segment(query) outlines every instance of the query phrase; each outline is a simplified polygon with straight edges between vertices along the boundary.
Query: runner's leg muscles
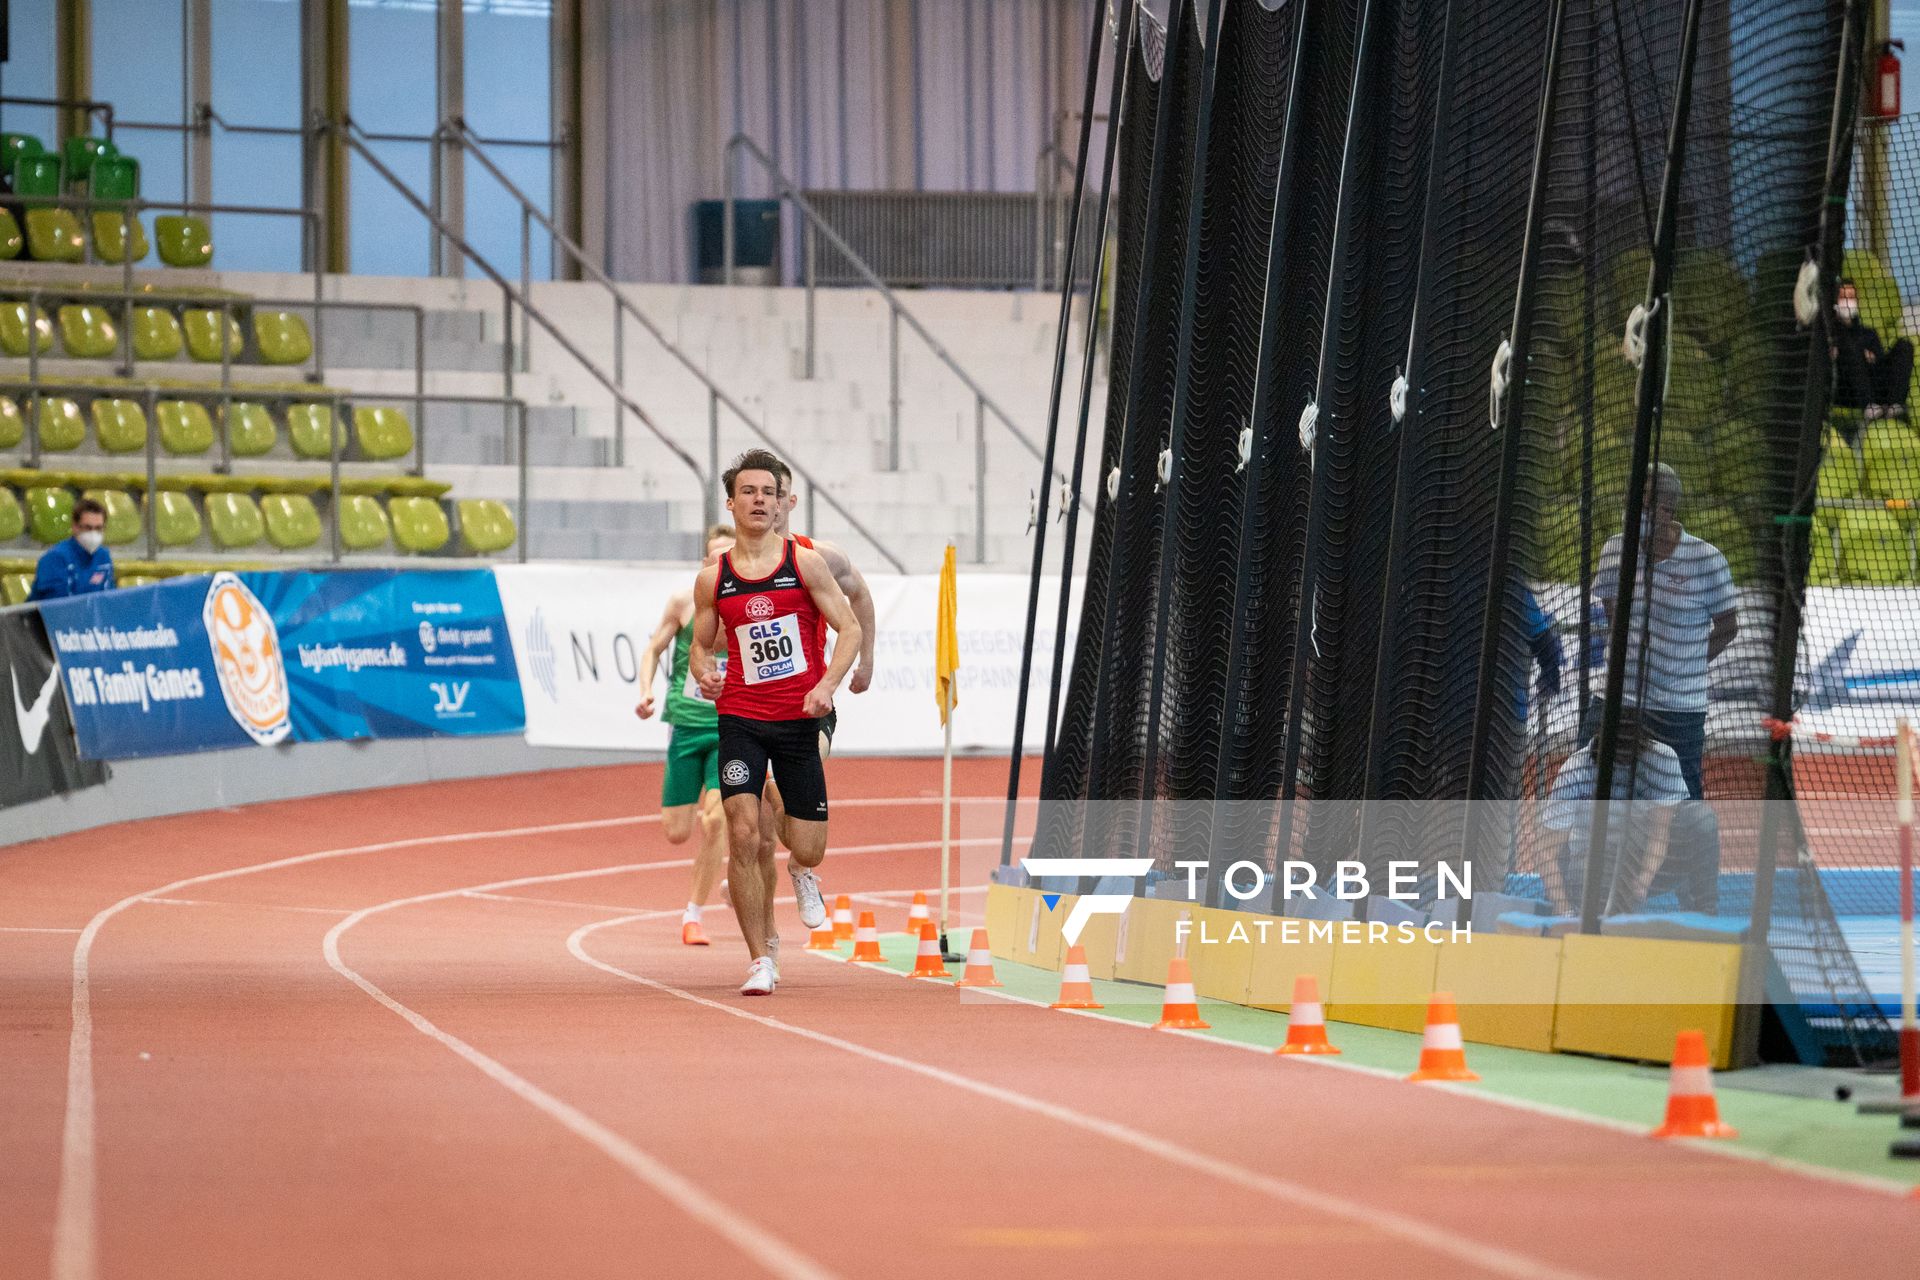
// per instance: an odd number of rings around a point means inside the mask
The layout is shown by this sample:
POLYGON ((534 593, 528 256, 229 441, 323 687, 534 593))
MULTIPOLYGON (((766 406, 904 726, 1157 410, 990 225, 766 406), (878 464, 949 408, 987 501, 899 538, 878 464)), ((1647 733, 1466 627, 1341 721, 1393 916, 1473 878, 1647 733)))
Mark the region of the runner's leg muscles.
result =
POLYGON ((728 868, 731 901, 751 958, 758 959, 766 953, 766 922, 770 907, 771 857, 763 858, 759 819, 760 799, 754 794, 735 794, 725 797, 724 806, 730 853, 728 868))
POLYGON ((699 813, 700 845, 696 855, 692 881, 693 901, 703 906, 711 899, 727 860, 728 844, 727 822, 720 792, 710 789, 703 795, 699 813))

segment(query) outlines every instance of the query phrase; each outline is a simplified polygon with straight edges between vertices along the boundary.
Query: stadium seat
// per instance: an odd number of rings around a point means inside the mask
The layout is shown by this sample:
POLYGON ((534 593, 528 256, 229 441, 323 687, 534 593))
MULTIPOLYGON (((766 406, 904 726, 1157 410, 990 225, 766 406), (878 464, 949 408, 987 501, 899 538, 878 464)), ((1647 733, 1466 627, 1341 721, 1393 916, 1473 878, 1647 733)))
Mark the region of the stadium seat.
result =
MULTIPOLYGON (((1823 454, 1817 474, 1818 498, 1822 504, 1849 501, 1859 497, 1862 471, 1859 457, 1837 431, 1826 432, 1823 454)), ((1832 509, 1824 506, 1819 509, 1821 519, 1830 521, 1832 509)))
POLYGON ((205 453, 212 447, 214 439, 212 421, 205 406, 195 401, 159 401, 156 407, 161 445, 168 453, 176 455, 196 455, 205 453))
POLYGON ((395 543, 404 551, 415 554, 433 554, 443 549, 449 540, 450 532, 444 508, 436 500, 419 497, 397 497, 389 500, 388 511, 392 519, 395 543))
POLYGON ((236 401, 229 405, 224 414, 230 449, 235 457, 256 457, 270 452, 277 441, 277 429, 266 407, 258 403, 236 401))
POLYGON ((10 396, 0 396, 0 450, 9 450, 17 448, 24 438, 24 419, 18 404, 10 396))
POLYGON ((267 493, 259 500, 268 540, 279 550, 298 550, 316 545, 322 534, 322 525, 312 498, 303 493, 267 493))
POLYGON ((380 487, 379 491, 389 496, 442 498, 452 489, 451 483, 417 476, 396 475, 383 477, 377 482, 380 487))
POLYGON ((347 551, 363 551, 386 547, 389 536, 389 527, 387 514, 375 499, 366 495, 343 494, 335 514, 341 545, 347 551))
POLYGON ((1911 502, 1920 500, 1920 434, 1897 421, 1880 421, 1869 426, 1861 440, 1864 468, 1864 488, 1870 496, 1882 499, 1901 499, 1911 502))
POLYGON ((31 306, 32 320, 29 324, 29 302, 9 300, 0 303, 0 351, 9 357, 26 358, 29 354, 29 333, 42 355, 51 349, 53 337, 52 324, 44 309, 37 305, 31 306))
POLYGON ((132 453, 144 451, 147 445, 148 425, 144 410, 137 400, 100 397, 94 400, 91 407, 96 441, 103 450, 109 453, 132 453))
POLYGON ((106 308, 90 304, 69 304, 60 307, 58 315, 63 347, 69 356, 82 359, 100 359, 114 356, 119 344, 118 329, 106 308))
POLYGON ((139 508, 130 495, 122 490, 106 488, 89 488, 84 491, 82 496, 100 503, 106 509, 105 542, 111 546, 127 545, 138 539, 142 530, 142 520, 139 508))
POLYGON ((28 574, 10 573, 0 577, 0 600, 9 605, 17 605, 26 603, 31 592, 32 579, 28 574))
POLYGON ((216 492, 207 494, 204 502, 208 524, 214 543, 222 549, 230 550, 253 546, 265 536, 265 526, 260 510, 248 494, 237 492, 216 492))
POLYGON ((286 411, 287 426, 291 443, 296 456, 307 459, 326 459, 330 457, 332 447, 337 446, 343 453, 347 446, 347 429, 344 419, 331 405, 313 402, 291 404, 286 411), (333 423, 334 446, 329 444, 327 421, 330 415, 333 423))
POLYGON ((61 195, 64 187, 63 166, 60 156, 52 153, 39 152, 18 154, 12 162, 13 188, 15 196, 24 200, 36 198, 55 199, 61 195))
POLYGON ((44 545, 52 545, 70 536, 75 498, 71 491, 61 485, 48 484, 31 487, 24 493, 30 528, 35 540, 44 545))
POLYGON ((127 250, 127 229, 131 226, 131 249, 133 261, 138 262, 146 259, 150 248, 144 229, 136 216, 130 223, 121 213, 97 210, 91 214, 92 241, 96 258, 105 263, 120 264, 127 250))
POLYGON ((44 146, 38 137, 21 133, 0 133, 0 169, 9 174, 13 172, 16 159, 23 156, 43 154, 44 146))
POLYGON ((512 515, 504 503, 494 499, 461 499, 456 504, 462 545, 468 553, 484 555, 493 554, 505 550, 513 544, 516 532, 512 515))
POLYGON ((354 428, 360 455, 367 460, 384 461, 405 456, 412 450, 414 441, 412 428, 404 412, 396 408, 381 406, 356 408, 353 416, 354 428))
POLYGON ((1840 571, 1848 582, 1876 585, 1900 585, 1912 580, 1908 529, 1891 513, 1883 510, 1847 509, 1840 512, 1840 571))
POLYGON ((85 421, 76 402, 68 398, 47 396, 40 399, 37 429, 40 447, 47 452, 69 452, 80 448, 86 439, 85 421))
POLYGON ((158 256, 168 266, 185 268, 205 266, 211 259, 212 249, 210 230, 204 219, 194 216, 164 215, 155 218, 154 230, 158 256))
POLYGON ((0 261, 9 261, 17 258, 25 246, 24 236, 11 210, 0 208, 0 261))
POLYGON ((197 540, 201 532, 201 520, 188 493, 166 489, 149 496, 149 503, 154 515, 156 540, 160 546, 173 547, 189 544, 197 540))
POLYGON ((228 313, 212 309, 187 309, 183 315, 184 334, 189 356, 202 363, 219 363, 223 360, 222 342, 223 318, 226 337, 225 358, 230 362, 240 361, 244 348, 244 340, 238 322, 228 313))
POLYGON ((89 193, 97 201, 132 201, 140 194, 140 167, 137 158, 116 154, 101 157, 94 162, 89 178, 89 193))
POLYGON ((68 181, 74 183, 86 182, 90 179, 95 161, 99 158, 117 156, 118 152, 113 143, 105 139, 82 135, 67 137, 63 149, 63 157, 68 181))
POLYGON ((171 311, 162 306, 137 307, 133 312, 132 341, 136 359, 143 361, 163 361, 175 359, 182 351, 184 342, 180 324, 171 311))
POLYGON ((1810 533, 1811 557, 1808 578, 1809 585, 1820 586, 1838 586, 1841 582, 1835 545, 1836 531, 1825 524, 1815 524, 1810 533))
POLYGON ((12 541, 22 536, 27 528, 26 517, 18 498, 12 490, 7 488, 0 488, 0 542, 12 541))
POLYGON ((252 317, 257 347, 262 361, 270 365, 301 365, 312 357, 312 342, 306 323, 298 314, 282 311, 256 311, 252 317))
POLYGON ((85 251, 80 225, 72 210, 65 208, 28 208, 26 233, 29 248, 34 259, 44 262, 78 263, 84 261, 85 251))

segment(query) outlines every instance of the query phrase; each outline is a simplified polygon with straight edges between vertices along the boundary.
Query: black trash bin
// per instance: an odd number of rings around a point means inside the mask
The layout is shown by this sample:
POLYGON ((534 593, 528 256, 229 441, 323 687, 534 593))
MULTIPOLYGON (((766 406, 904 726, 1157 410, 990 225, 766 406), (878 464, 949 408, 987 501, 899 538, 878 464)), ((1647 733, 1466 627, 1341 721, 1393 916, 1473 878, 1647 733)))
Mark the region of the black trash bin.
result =
MULTIPOLYGON (((779 260, 780 220, 779 201, 771 199, 735 200, 735 283, 772 286, 780 282, 779 260)), ((701 283, 723 283, 725 279, 725 257, 724 200, 700 200, 692 205, 695 280, 701 283)))

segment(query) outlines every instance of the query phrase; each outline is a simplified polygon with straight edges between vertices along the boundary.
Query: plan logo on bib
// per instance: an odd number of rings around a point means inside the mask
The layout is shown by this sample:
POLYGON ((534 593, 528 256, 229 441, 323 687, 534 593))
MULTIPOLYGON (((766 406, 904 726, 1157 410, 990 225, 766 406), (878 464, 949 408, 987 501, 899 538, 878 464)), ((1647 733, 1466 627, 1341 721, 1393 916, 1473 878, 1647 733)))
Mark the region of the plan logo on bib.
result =
POLYGON ((756 595, 747 602, 745 610, 748 617, 758 621, 763 621, 772 617, 775 612, 775 606, 769 598, 763 595, 756 595))
POLYGON ((290 697, 282 650, 276 626, 267 608, 236 575, 225 571, 214 576, 202 610, 219 684, 228 709, 236 723, 256 742, 265 745, 283 741, 290 734, 290 697))

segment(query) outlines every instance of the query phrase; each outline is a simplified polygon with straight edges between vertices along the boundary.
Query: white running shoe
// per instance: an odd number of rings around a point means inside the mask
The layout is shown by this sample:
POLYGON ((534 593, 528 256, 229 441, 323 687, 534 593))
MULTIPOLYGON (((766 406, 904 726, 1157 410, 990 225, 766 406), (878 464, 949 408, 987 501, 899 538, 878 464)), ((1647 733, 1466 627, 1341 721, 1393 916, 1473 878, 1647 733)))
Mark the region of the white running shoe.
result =
POLYGON ((765 957, 752 960, 747 978, 740 988, 740 993, 745 996, 769 995, 774 992, 777 980, 777 975, 773 962, 765 957))
POLYGON ((772 964, 775 982, 779 980, 779 970, 778 966, 781 940, 777 935, 766 940, 766 959, 772 964))
POLYGON ((810 930, 822 929, 827 923, 828 915, 818 877, 812 870, 798 867, 789 860, 789 871, 794 887, 797 907, 802 923, 810 930))

